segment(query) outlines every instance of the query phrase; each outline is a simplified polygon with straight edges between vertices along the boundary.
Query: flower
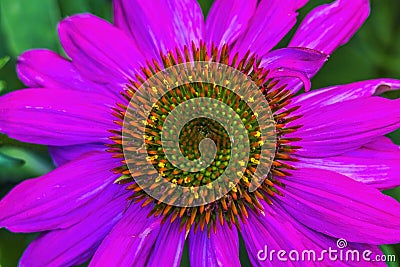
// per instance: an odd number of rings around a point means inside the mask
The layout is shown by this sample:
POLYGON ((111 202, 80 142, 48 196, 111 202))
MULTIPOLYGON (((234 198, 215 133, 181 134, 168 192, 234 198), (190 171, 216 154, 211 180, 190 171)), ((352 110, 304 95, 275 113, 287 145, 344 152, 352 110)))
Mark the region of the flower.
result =
MULTIPOLYGON (((70 60, 46 50, 32 50, 23 54, 18 61, 18 72, 22 81, 30 88, 10 93, 0 98, 0 131, 21 141, 47 145, 58 168, 44 176, 22 182, 0 201, 0 226, 15 232, 43 232, 26 250, 20 261, 20 266, 67 266, 80 264, 90 259, 90 266, 130 266, 179 265, 184 243, 188 242, 191 263, 195 266, 240 265, 238 233, 242 234, 251 262, 256 266, 270 263, 260 260, 260 251, 267 245, 270 250, 311 250, 320 251, 335 246, 337 238, 348 240, 347 249, 369 250, 380 255, 378 245, 400 242, 400 204, 378 191, 399 186, 399 148, 383 135, 399 128, 400 122, 399 100, 390 100, 377 96, 386 91, 400 89, 400 80, 378 79, 320 89, 294 96, 304 86, 308 92, 311 77, 316 74, 331 53, 339 46, 347 42, 369 15, 369 3, 365 0, 340 0, 316 8, 306 17, 287 48, 271 50, 295 24, 297 12, 307 1, 216 0, 205 23, 199 6, 195 0, 140 1, 134 0, 114 0, 115 26, 90 14, 77 15, 64 19, 59 26, 60 40, 70 60), (122 149, 123 121, 128 115, 129 100, 147 79, 177 62, 206 61, 223 63, 236 69, 257 84, 272 109, 278 142, 270 171, 257 191, 247 192, 254 168, 260 164, 262 142, 255 118, 262 116, 251 111, 241 98, 216 85, 220 97, 243 118, 249 137, 251 163, 239 164, 245 167, 238 182, 225 197, 199 207, 177 207, 157 201, 135 182, 135 176, 151 175, 142 170, 131 172, 122 149)), ((182 129, 183 154, 190 159, 197 159, 199 141, 210 137, 217 145, 219 162, 202 175, 196 176, 170 168, 156 141, 164 128, 156 123, 177 104, 180 97, 187 100, 213 91, 206 84, 196 83, 191 87, 179 87, 153 106, 151 119, 145 122, 147 160, 156 166, 157 173, 168 178, 174 186, 184 183, 188 186, 196 186, 194 178, 206 184, 220 176, 219 167, 229 162, 230 143, 224 142, 230 138, 216 123, 201 119, 182 129)))

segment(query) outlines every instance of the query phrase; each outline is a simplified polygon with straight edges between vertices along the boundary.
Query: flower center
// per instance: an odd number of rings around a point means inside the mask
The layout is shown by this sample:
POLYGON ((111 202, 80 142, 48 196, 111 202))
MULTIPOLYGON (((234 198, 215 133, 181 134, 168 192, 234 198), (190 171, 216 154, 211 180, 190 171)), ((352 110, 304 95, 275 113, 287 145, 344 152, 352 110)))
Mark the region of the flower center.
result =
POLYGON ((284 109, 290 102, 292 96, 285 86, 277 87, 278 81, 268 78, 269 70, 260 67, 256 57, 247 53, 240 61, 237 54, 231 59, 226 45, 220 50, 214 47, 209 50, 202 43, 199 48, 192 46, 191 51, 186 47, 183 54, 178 50, 162 56, 163 65, 161 68, 155 60, 142 69, 144 76, 137 75, 123 94, 129 103, 121 103, 114 110, 114 115, 119 119, 115 122, 123 128, 109 131, 116 135, 110 137, 114 142, 109 149, 116 157, 123 157, 121 166, 113 170, 122 176, 115 181, 124 185, 133 192, 130 201, 141 202, 141 206, 153 205, 150 215, 161 216, 163 222, 181 220, 181 229, 208 230, 217 230, 217 223, 239 226, 240 220, 245 221, 248 216, 248 208, 257 213, 263 212, 263 201, 271 204, 273 196, 282 194, 278 189, 284 185, 279 182, 279 176, 291 175, 288 170, 295 168, 285 162, 295 160, 289 155, 300 147, 289 145, 298 139, 285 138, 284 135, 295 131, 298 127, 289 127, 285 125, 299 117, 290 115, 296 108, 284 109), (224 65, 215 67, 208 63, 216 63, 224 65), (163 70, 169 68, 174 71, 163 73, 163 70), (172 68, 187 63, 184 68, 172 68), (231 72, 222 66, 227 66, 235 71, 231 72), (199 75, 208 78, 199 80, 199 75), (185 83, 182 77, 189 77, 185 83), (204 65, 196 62, 209 62, 204 65))

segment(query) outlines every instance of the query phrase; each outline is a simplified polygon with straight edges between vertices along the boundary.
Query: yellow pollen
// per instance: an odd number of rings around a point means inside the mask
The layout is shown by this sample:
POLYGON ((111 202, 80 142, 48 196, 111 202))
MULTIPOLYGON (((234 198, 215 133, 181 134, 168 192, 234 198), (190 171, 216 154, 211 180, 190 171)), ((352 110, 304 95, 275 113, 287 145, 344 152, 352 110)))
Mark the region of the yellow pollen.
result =
POLYGON ((164 168, 165 166, 166 165, 162 162, 161 162, 157 165, 161 168, 164 168))
POLYGON ((259 164, 259 160, 255 159, 256 158, 251 158, 251 162, 255 164, 259 164))
POLYGON ((154 137, 145 135, 142 137, 146 140, 147 140, 151 141, 153 138, 154 137))
POLYGON ((153 161, 157 159, 159 157, 156 155, 154 156, 148 156, 147 155, 146 160, 151 161, 153 161))
POLYGON ((196 191, 194 186, 191 186, 190 189, 193 194, 194 192, 195 199, 198 199, 199 197, 199 193, 198 195, 197 189, 196 191))
POLYGON ((175 188, 177 185, 177 180, 175 179, 174 178, 171 182, 171 188, 175 188))
POLYGON ((232 190, 232 191, 236 193, 237 191, 236 185, 232 182, 229 182, 229 186, 232 190))

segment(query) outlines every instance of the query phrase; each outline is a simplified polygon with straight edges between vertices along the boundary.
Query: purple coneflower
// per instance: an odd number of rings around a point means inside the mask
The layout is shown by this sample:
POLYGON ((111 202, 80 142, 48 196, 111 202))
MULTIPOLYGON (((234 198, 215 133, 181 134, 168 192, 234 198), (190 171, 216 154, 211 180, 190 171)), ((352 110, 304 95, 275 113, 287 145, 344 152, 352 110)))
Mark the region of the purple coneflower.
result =
MULTIPOLYGON (((179 266, 184 244, 188 242, 191 265, 196 266, 240 266, 238 232, 242 235, 251 263, 256 266, 292 263, 261 261, 258 254, 267 245, 270 250, 322 250, 336 246, 336 239, 347 239, 349 249, 370 250, 376 255, 381 254, 377 245, 400 242, 400 204, 378 191, 399 186, 400 149, 383 135, 400 128, 400 100, 390 100, 377 96, 383 92, 400 88, 400 80, 378 79, 330 87, 296 95, 303 85, 308 92, 310 78, 317 73, 332 52, 350 39, 369 15, 369 2, 365 0, 340 0, 316 8, 304 20, 287 48, 272 50, 296 23, 297 10, 308 1, 248 0, 216 0, 206 21, 196 0, 114 0, 115 26, 90 14, 75 15, 62 21, 59 26, 60 40, 70 60, 46 50, 30 50, 19 57, 18 72, 21 80, 30 88, 13 92, 0 98, 0 131, 20 141, 48 145, 57 168, 42 177, 25 181, 13 189, 0 203, 0 226, 15 232, 43 232, 26 250, 20 261, 20 266, 71 266, 90 260, 90 266, 179 266), (165 68, 190 61, 210 61, 226 64, 245 74, 257 85, 270 105, 276 125, 277 143, 272 167, 262 185, 252 192, 248 191, 249 181, 261 155, 255 148, 238 184, 224 197, 206 205, 195 207, 180 207, 168 205, 149 196, 135 182, 136 173, 130 173, 122 152, 121 125, 129 99, 146 79, 165 68)), ((221 142, 218 160, 204 175, 192 176, 171 169, 159 154, 155 140, 162 130, 162 125, 151 126, 147 153, 166 178, 191 186, 198 180, 207 182, 216 178, 229 160, 226 132, 216 131, 214 123, 201 120, 184 129, 181 140, 188 159, 196 159, 197 146, 186 139, 200 140, 204 135, 221 142)), ((257 116, 244 106, 238 109, 239 98, 225 103, 235 108, 244 120, 249 136, 258 137, 258 131, 251 121, 257 116)), ((158 104, 153 116, 164 116, 183 92, 176 90, 158 104)), ((194 94, 187 92, 188 98, 208 94, 211 87, 197 83, 194 94)), ((336 261, 335 265, 346 266, 353 263, 336 261)), ((257 139, 250 139, 252 147, 257 147, 257 139)), ((314 264, 330 265, 329 259, 314 264)), ((224 91, 221 99, 230 99, 224 91)), ((380 264, 375 261, 362 264, 380 264)))

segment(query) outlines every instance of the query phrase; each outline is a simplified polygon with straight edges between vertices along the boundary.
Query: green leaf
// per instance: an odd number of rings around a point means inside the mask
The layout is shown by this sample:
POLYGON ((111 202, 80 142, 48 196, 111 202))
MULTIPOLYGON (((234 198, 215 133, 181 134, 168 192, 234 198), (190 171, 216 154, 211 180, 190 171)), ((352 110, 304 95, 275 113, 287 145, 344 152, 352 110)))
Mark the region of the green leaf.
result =
MULTIPOLYGON (((10 57, 6 56, 7 57, 0 58, 0 70, 7 64, 10 59, 10 57)), ((0 81, 0 94, 6 87, 6 82, 1 80, 0 81)), ((1 167, 1 163, 0 165, 1 167)))
POLYGON ((202 9, 203 13, 205 17, 207 16, 212 5, 214 1, 215 0, 200 0, 198 1, 202 9))
POLYGON ((89 1, 85 0, 73 0, 75 1, 67 0, 58 0, 58 1, 60 8, 62 17, 68 16, 79 13, 90 12, 90 10, 89 1))
POLYGON ((4 229, 0 229, 0 267, 14 266, 18 266, 19 259, 22 255, 22 253, 28 245, 29 243, 33 241, 37 234, 18 234, 12 233, 4 229))
POLYGON ((27 49, 38 48, 48 48, 54 50, 58 50, 59 49, 56 27, 60 18, 58 4, 53 0, 43 0, 39 1, 25 0, 0 0, 0 23, 5 40, 11 56, 17 56, 27 49))
POLYGON ((22 166, 24 163, 24 161, 20 159, 15 158, 8 155, 4 154, 0 152, 0 168, 11 167, 15 167, 22 166))
MULTIPOLYGON (((382 251, 386 256, 393 255, 397 258, 396 252, 394 246, 392 245, 382 245, 380 247, 382 251)), ((391 262, 387 261, 386 263, 388 267, 399 267, 399 263, 397 262, 391 262)))
POLYGON ((27 148, 14 146, 5 145, 0 147, 0 182, 18 182, 27 178, 35 177, 40 176, 51 171, 53 167, 51 160, 46 156, 41 155, 41 153, 33 151, 27 148))
POLYGON ((10 58, 9 56, 4 56, 6 57, 0 58, 0 69, 1 69, 9 62, 10 58))
POLYGON ((112 21, 112 8, 111 1, 107 0, 98 0, 94 1, 88 1, 90 6, 90 12, 105 19, 109 21, 112 21))
POLYGON ((6 82, 4 81, 0 81, 0 94, 5 90, 6 86, 6 82))

